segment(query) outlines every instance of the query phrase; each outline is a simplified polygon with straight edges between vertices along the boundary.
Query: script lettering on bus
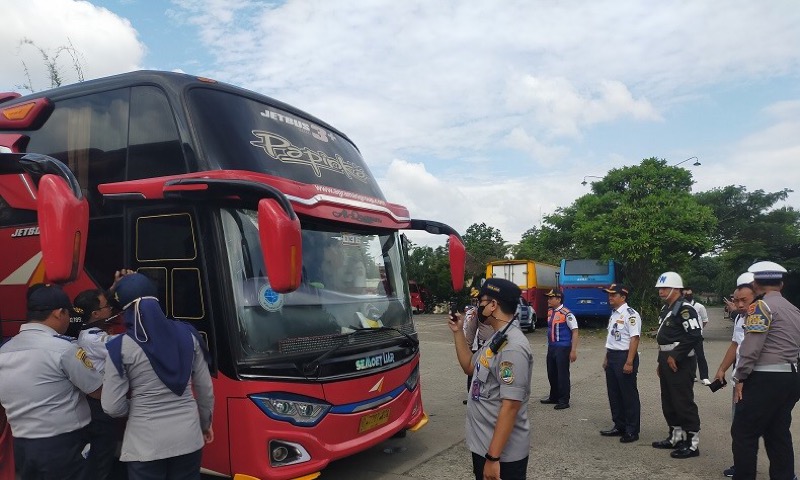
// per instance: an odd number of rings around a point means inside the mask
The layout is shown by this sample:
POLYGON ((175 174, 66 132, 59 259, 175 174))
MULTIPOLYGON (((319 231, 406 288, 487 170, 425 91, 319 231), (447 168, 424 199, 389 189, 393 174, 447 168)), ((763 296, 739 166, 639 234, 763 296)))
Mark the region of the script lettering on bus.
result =
POLYGON ((364 169, 344 159, 338 155, 332 157, 321 151, 314 151, 309 148, 295 146, 287 139, 279 135, 269 132, 257 130, 253 130, 252 134, 260 140, 249 142, 254 146, 261 148, 272 158, 283 163, 291 163, 309 166, 318 178, 322 176, 322 169, 345 175, 351 179, 355 179, 367 184, 367 174, 364 169))
POLYGON ((357 371, 374 368, 393 363, 395 360, 393 352, 383 352, 385 353, 370 356, 356 360, 355 365, 357 371))
POLYGON ((332 212, 332 215, 337 218, 351 219, 357 221, 367 224, 382 223, 379 217, 370 216, 362 214, 357 211, 353 210, 348 211, 343 209, 344 210, 332 212))
POLYGON ((11 238, 25 237, 30 236, 35 236, 40 234, 39 227, 29 227, 27 228, 17 228, 11 236, 11 238))

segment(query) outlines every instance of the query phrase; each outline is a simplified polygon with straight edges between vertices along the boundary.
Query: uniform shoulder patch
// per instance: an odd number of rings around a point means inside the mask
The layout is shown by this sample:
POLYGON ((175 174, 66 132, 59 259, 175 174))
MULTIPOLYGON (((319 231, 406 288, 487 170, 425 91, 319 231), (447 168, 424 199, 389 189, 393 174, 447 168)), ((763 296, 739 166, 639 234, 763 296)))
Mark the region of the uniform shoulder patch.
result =
POLYGON ((635 326, 637 321, 637 317, 635 315, 631 315, 628 320, 629 320, 629 324, 632 326, 635 326))
POLYGON ((76 357, 83 363, 86 368, 90 369, 94 368, 93 364, 90 359, 89 359, 86 351, 82 348, 78 348, 76 352, 76 357))
POLYGON ((514 381, 513 362, 504 361, 500 363, 499 370, 500 380, 504 383, 508 385, 512 385, 514 381))
POLYGON ((769 330, 772 318, 771 312, 766 304, 763 300, 758 300, 749 306, 747 315, 743 327, 746 333, 765 333, 769 330))
POLYGON ((679 310, 679 314, 682 319, 687 320, 693 318, 699 318, 695 309, 688 305, 684 304, 679 310))
POLYGON ((77 339, 73 337, 71 337, 67 335, 56 334, 52 336, 55 338, 56 338, 71 342, 75 342, 77 339))

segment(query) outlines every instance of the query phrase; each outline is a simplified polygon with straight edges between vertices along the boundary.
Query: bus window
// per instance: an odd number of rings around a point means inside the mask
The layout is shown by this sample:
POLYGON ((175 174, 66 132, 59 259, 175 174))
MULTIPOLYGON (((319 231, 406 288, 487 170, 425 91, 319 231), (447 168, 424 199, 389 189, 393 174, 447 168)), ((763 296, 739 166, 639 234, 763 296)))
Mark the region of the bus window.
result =
POLYGON ((133 87, 131 93, 129 146, 127 179, 131 180, 186 173, 187 169, 182 152, 180 139, 172 111, 165 95, 159 88, 150 86, 133 87))
POLYGON ((191 216, 187 213, 162 215, 138 217, 136 224, 136 260, 142 262, 176 260, 191 260, 197 258, 197 247, 193 232, 191 216))
POLYGON ((51 156, 65 163, 76 177, 89 202, 91 217, 103 213, 109 213, 115 207, 103 206, 101 196, 96 188, 98 184, 122 181, 127 150, 128 114, 129 89, 120 89, 63 100, 56 103, 55 108, 49 119, 38 131, 30 132, 30 139, 26 150, 51 156))
POLYGON ((194 320, 201 319, 205 317, 203 292, 199 268, 173 268, 171 272, 172 278, 171 280, 172 290, 171 306, 173 318, 186 320, 194 320))

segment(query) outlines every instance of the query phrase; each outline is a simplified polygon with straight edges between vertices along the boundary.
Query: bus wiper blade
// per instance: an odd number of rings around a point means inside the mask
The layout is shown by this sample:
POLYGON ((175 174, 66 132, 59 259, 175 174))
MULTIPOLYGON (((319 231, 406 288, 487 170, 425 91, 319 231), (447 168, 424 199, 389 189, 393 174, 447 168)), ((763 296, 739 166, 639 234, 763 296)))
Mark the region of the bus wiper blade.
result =
POLYGON ((364 327, 350 327, 357 331, 394 331, 401 334, 409 340, 414 347, 417 347, 419 344, 419 340, 395 327, 383 326, 374 328, 364 327))
POLYGON ((354 331, 347 334, 343 337, 341 342, 326 351, 311 361, 303 365, 302 371, 305 376, 309 376, 313 375, 319 371, 320 363, 329 357, 343 346, 351 343, 351 339, 360 333, 374 331, 394 331, 402 335, 411 342, 414 348, 418 347, 419 343, 418 339, 394 327, 389 327, 383 326, 374 328, 360 327, 351 327, 354 331))

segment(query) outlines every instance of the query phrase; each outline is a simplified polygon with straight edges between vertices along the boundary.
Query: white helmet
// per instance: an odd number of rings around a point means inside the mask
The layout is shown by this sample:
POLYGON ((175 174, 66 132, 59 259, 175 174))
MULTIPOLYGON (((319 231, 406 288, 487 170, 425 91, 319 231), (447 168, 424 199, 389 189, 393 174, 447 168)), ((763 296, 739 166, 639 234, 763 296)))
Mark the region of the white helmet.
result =
POLYGON ((751 272, 745 272, 738 277, 736 281, 736 286, 737 288, 742 285, 748 285, 753 283, 754 279, 754 274, 751 272))
POLYGON ((670 271, 662 274, 658 279, 655 286, 657 288, 676 288, 683 289, 683 283, 682 279, 678 273, 670 271))
POLYGON ((768 261, 761 261, 755 263, 748 268, 748 272, 753 272, 755 281, 762 280, 780 280, 787 271, 784 267, 774 262, 768 261))

